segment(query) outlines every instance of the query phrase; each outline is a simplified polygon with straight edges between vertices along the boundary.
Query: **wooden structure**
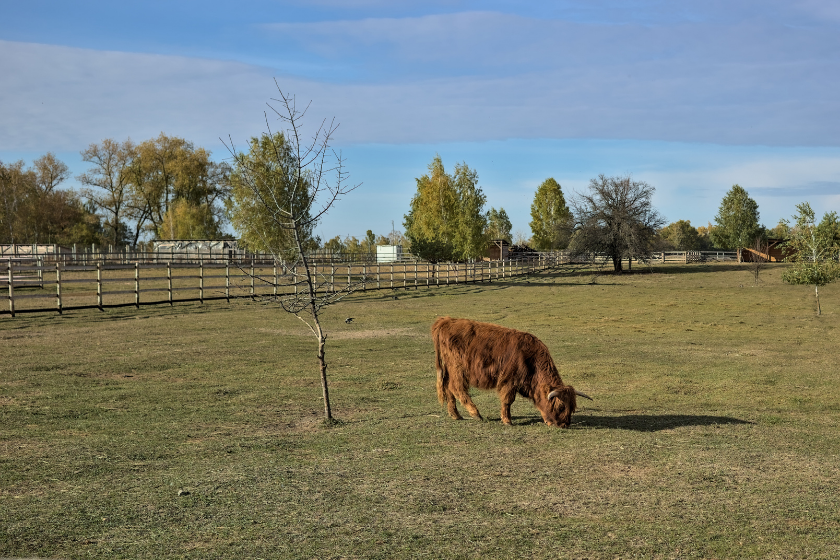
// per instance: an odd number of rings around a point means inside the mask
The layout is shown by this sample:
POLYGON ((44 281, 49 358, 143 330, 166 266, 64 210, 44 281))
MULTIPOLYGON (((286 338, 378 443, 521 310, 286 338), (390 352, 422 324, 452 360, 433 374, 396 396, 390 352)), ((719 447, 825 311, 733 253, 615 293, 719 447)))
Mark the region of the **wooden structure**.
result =
POLYGON ((486 254, 487 260, 503 260, 508 258, 510 244, 507 240, 501 239, 494 239, 489 242, 486 254))
POLYGON ((790 255, 790 250, 782 247, 785 239, 767 239, 767 252, 758 251, 754 248, 743 247, 739 249, 741 260, 743 262, 753 262, 760 259, 764 262, 781 262, 790 255))

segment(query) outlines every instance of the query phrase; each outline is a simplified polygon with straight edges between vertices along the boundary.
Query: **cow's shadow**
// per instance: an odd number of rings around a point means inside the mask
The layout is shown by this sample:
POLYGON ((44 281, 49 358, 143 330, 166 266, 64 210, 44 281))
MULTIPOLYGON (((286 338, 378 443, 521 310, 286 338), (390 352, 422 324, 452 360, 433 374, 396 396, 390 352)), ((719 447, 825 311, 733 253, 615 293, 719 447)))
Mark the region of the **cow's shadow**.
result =
MULTIPOLYGON (((749 425, 753 422, 736 418, 724 416, 671 414, 640 414, 604 415, 585 413, 580 413, 573 416, 571 428, 576 429, 618 429, 645 432, 653 432, 683 427, 726 425, 749 425)), ((514 416, 512 420, 515 425, 527 425, 544 423, 540 417, 528 416, 518 417, 514 416)))

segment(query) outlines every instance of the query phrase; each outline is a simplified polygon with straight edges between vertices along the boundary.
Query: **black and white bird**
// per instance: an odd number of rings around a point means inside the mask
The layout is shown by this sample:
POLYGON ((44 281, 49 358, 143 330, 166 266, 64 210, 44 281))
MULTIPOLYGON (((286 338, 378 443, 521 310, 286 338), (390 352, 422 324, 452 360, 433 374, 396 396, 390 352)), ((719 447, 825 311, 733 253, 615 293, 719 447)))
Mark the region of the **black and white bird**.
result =
POLYGON ((349 317, 345 319, 345 323, 348 324, 352 323, 354 319, 355 318, 349 317))

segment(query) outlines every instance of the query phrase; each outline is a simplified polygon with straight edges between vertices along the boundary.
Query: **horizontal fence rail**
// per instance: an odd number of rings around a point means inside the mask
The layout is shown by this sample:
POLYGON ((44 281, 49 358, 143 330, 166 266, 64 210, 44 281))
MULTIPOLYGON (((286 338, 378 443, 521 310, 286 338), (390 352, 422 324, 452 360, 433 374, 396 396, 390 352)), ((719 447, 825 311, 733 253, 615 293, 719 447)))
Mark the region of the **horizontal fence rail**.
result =
MULTIPOLYGON (((41 260, 45 263, 62 263, 66 265, 76 265, 152 263, 162 264, 171 263, 187 263, 248 264, 252 262, 267 264, 273 263, 275 257, 269 253, 250 252, 240 248, 221 248, 210 246, 198 248, 176 248, 171 245, 163 246, 156 250, 145 250, 128 246, 121 247, 105 246, 66 247, 58 245, 20 245, 0 245, 0 262, 6 259, 41 260)), ((374 252, 332 252, 321 249, 308 254, 307 259, 312 263, 341 265, 348 262, 372 265, 394 262, 400 263, 426 262, 411 253, 401 253, 398 259, 390 255, 378 255, 374 252)), ((666 251, 652 253, 651 262, 680 262, 685 263, 711 261, 740 261, 739 251, 666 251)), ((546 253, 511 253, 505 257, 514 260, 547 254, 558 254, 568 262, 573 256, 567 251, 546 253)), ((604 261, 604 256, 596 256, 594 262, 604 261)))
POLYGON ((719 261, 729 261, 740 262, 739 251, 665 251, 652 254, 652 261, 662 263, 674 262, 686 264, 696 262, 719 261))
MULTIPOLYGON (((73 259, 61 253, 26 256, 0 256, 0 289, 7 291, 8 307, 0 310, 0 314, 53 311, 61 313, 65 310, 180 303, 237 298, 253 298, 290 295, 301 289, 276 261, 265 255, 240 255, 230 258, 209 254, 183 254, 172 260, 163 260, 161 255, 146 252, 133 255, 133 263, 126 252, 117 258, 114 253, 76 253, 73 259)), ((385 263, 316 261, 309 264, 311 272, 318 276, 319 292, 337 292, 356 285, 361 290, 403 289, 490 281, 534 273, 564 264, 583 263, 604 266, 610 261, 605 255, 572 256, 569 252, 559 251, 521 255, 502 260, 487 260, 468 263, 430 263, 417 260, 385 263)), ((687 263, 709 261, 741 261, 737 252, 711 251, 671 252, 653 253, 651 263, 687 263)))
MULTIPOLYGON (((215 259, 196 263, 182 262, 155 262, 66 264, 60 261, 51 263, 40 257, 36 259, 0 259, 0 285, 8 290, 8 308, 0 312, 14 317, 16 313, 37 312, 62 312, 66 310, 163 304, 242 298, 260 298, 295 294, 301 288, 290 275, 284 275, 281 264, 262 260, 219 262, 215 259)), ((360 290, 405 289, 492 281, 541 271, 569 261, 560 253, 543 253, 522 258, 464 263, 401 262, 397 263, 312 263, 309 271, 318 278, 318 293, 338 292, 355 285, 360 290)), ((302 270, 292 269, 296 275, 302 270)))

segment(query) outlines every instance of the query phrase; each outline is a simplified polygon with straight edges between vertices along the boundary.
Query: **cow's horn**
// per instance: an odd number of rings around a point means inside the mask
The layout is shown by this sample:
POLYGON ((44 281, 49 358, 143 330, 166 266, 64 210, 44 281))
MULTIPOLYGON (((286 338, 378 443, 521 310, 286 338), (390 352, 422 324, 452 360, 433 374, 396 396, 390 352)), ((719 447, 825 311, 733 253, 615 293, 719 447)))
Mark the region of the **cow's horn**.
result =
POLYGON ((550 392, 547 397, 549 400, 555 397, 559 396, 559 395, 561 391, 559 390, 554 390, 550 392))
POLYGON ((587 399, 595 401, 591 397, 577 390, 575 390, 575 394, 579 396, 583 397, 587 399))

